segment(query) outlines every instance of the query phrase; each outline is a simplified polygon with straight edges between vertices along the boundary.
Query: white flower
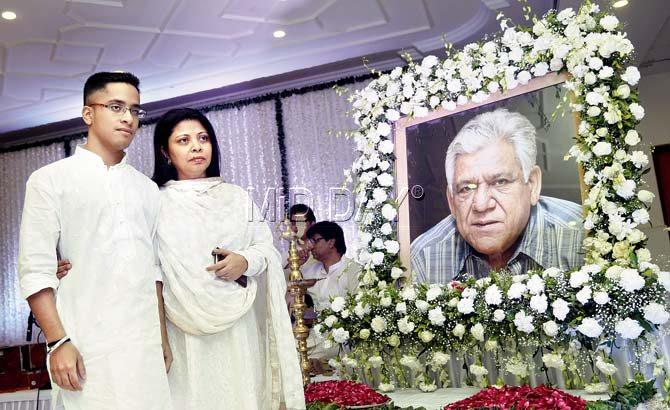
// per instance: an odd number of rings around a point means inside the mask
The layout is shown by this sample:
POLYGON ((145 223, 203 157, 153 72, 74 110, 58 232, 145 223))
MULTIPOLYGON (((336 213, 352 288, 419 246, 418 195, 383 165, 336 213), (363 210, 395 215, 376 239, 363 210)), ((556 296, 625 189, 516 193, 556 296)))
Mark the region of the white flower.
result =
POLYGON ((623 99, 627 99, 630 95, 630 88, 627 84, 623 84, 616 88, 616 95, 623 99))
POLYGON ((585 392, 589 393, 590 394, 600 394, 605 393, 609 391, 609 385, 606 383, 601 382, 597 383, 590 383, 585 385, 584 388, 585 392))
POLYGON ((533 323, 534 317, 531 315, 526 315, 525 311, 520 311, 515 314, 514 323, 517 329, 522 332, 527 333, 531 333, 534 331, 534 327, 533 323))
POLYGON ((419 389, 423 392, 427 393, 435 391, 437 389, 437 385, 434 383, 427 383, 423 380, 421 380, 418 385, 419 389))
POLYGON ((558 71, 562 69, 564 65, 562 59, 557 57, 554 57, 550 62, 550 69, 553 71, 558 71))
POLYGON ((388 254, 397 254, 400 246, 398 241, 392 240, 387 240, 384 242, 384 246, 388 254))
POLYGON ((358 362, 355 358, 347 356, 344 356, 342 359, 342 363, 347 366, 353 368, 359 367, 358 366, 358 362))
POLYGON ((489 286, 485 292, 485 302, 489 305, 499 305, 502 301, 502 293, 499 287, 495 283, 494 285, 489 286))
POLYGON ((336 297, 335 297, 331 303, 331 310, 336 313, 341 311, 344 307, 345 305, 345 301, 344 297, 338 296, 336 297))
POLYGON ((640 138, 638 133, 634 130, 629 130, 626 135, 625 138, 625 143, 631 146, 635 146, 636 145, 640 142, 640 138))
POLYGON ((557 19, 562 23, 567 26, 568 21, 572 19, 575 15, 574 9, 570 8, 566 8, 557 14, 557 19))
POLYGON ((383 188, 375 188, 373 191, 373 199, 379 203, 381 203, 387 200, 388 196, 385 189, 383 188))
POLYGON ((388 173, 384 172, 376 177, 377 180, 380 185, 385 187, 389 187, 393 185, 394 183, 394 179, 392 175, 388 173))
POLYGON ((381 333, 382 332, 386 329, 387 325, 386 319, 380 316, 376 316, 372 319, 371 323, 371 329, 377 333, 381 333))
POLYGON ((400 294, 403 299, 405 300, 412 301, 416 299, 417 295, 417 294, 414 288, 410 286, 408 286, 403 289, 400 294))
POLYGON ((447 82, 447 90, 451 92, 452 93, 456 93, 460 92, 462 88, 462 84, 460 80, 456 79, 452 79, 447 82))
POLYGON ((597 320, 593 318, 584 318, 581 323, 577 328, 578 331, 586 336, 591 338, 595 338, 599 337, 602 333, 603 329, 597 320))
POLYGON ((418 106, 414 108, 413 116, 418 118, 427 116, 429 112, 429 111, 428 107, 422 106, 418 106))
POLYGON ((502 322, 505 318, 505 313, 504 311, 500 309, 496 309, 493 314, 494 320, 496 322, 502 322))
POLYGON ((378 149, 381 153, 388 154, 392 153, 394 149, 394 145, 392 141, 385 139, 378 144, 378 149))
POLYGON ((421 66, 426 68, 430 68, 436 65, 439 61, 437 57, 433 55, 429 55, 424 58, 421 63, 421 66))
POLYGON ((657 273, 657 278, 659 282, 664 287, 666 291, 670 291, 670 272, 663 271, 661 271, 657 273))
POLYGON ((381 122, 377 127, 377 131, 380 136, 389 136, 392 130, 391 126, 387 123, 385 122, 381 122))
POLYGON ((611 144, 607 142, 603 141, 600 141, 594 146, 592 150, 595 155, 599 157, 611 154, 612 150, 611 144))
POLYGON ((346 342, 349 338, 349 332, 343 328, 337 328, 332 331, 333 338, 335 342, 341 344, 346 342))
POLYGON ((562 272, 559 268, 553 267, 546 269, 543 273, 543 277, 558 278, 562 273, 562 272))
POLYGON ((596 71, 603 67, 603 62, 600 58, 596 57, 591 57, 588 61, 589 66, 591 69, 596 71))
POLYGON ((391 276, 393 279, 397 279, 401 277, 403 275, 403 271, 402 269, 397 267, 393 267, 391 270, 391 276))
POLYGON ((476 289, 471 287, 464 289, 461 294, 461 297, 466 298, 472 298, 476 297, 477 293, 478 293, 476 289))
POLYGON ((529 373, 528 369, 528 365, 523 361, 518 358, 513 358, 507 362, 505 366, 505 370, 510 373, 518 377, 523 378, 527 377, 529 373))
POLYGON ((387 307, 391 305, 392 303, 392 298, 390 297, 384 297, 380 299, 380 302, 381 306, 387 307))
POLYGON ((535 76, 538 77, 543 76, 547 73, 549 69, 549 65, 545 62, 539 62, 534 66, 532 70, 535 76))
POLYGON ((450 360, 450 355, 446 354, 442 352, 434 352, 431 359, 431 363, 435 366, 438 367, 443 366, 449 362, 450 360))
POLYGON ((596 361, 596 368, 599 370, 604 374, 610 376, 616 373, 617 371, 617 367, 613 364, 607 362, 602 359, 602 357, 598 357, 596 361))
POLYGON ((535 311, 539 313, 543 313, 547 310, 548 304, 547 298, 546 295, 542 294, 540 295, 535 295, 531 297, 530 302, 530 308, 535 311))
POLYGON ((588 283, 591 279, 589 273, 583 270, 579 270, 574 272, 570 275, 570 279, 569 284, 570 282, 571 287, 576 288, 582 287, 584 284, 588 283))
POLYGON ((484 367, 476 364, 473 364, 469 366, 470 373, 477 377, 482 377, 488 375, 488 370, 484 367))
POLYGON ((550 337, 553 337, 557 335, 559 328, 555 321, 548 321, 544 323, 543 323, 542 327, 545 334, 550 337))
POLYGON ((475 339, 479 341, 484 341, 484 328, 482 324, 480 323, 476 323, 470 330, 470 332, 475 339))
POLYGON ((405 316, 399 320, 398 321, 398 328, 400 332, 406 334, 410 333, 414 330, 415 326, 414 322, 409 321, 409 317, 405 316))
POLYGON ((640 105, 637 103, 631 103, 629 107, 630 110, 635 119, 639 121, 640 120, 644 117, 645 113, 644 108, 640 105))
POLYGON ((325 323, 328 327, 332 327, 338 320, 337 317, 333 315, 329 315, 324 321, 324 325, 325 323))
POLYGON ((542 356, 543 363, 549 368, 554 368, 561 369, 561 370, 565 368, 565 363, 560 354, 556 354, 548 353, 542 356))
POLYGON ((368 339, 370 335, 370 330, 366 328, 367 329, 364 329, 360 330, 359 335, 360 338, 364 340, 368 339))
POLYGON ((446 319, 442 311, 442 308, 438 307, 437 307, 433 309, 431 309, 428 313, 428 317, 431 323, 432 324, 436 326, 442 326, 444 323, 446 319))
POLYGON ((658 303, 653 302, 649 304, 643 309, 644 313, 644 318, 654 324, 658 325, 665 324, 670 318, 670 314, 665 310, 664 306, 658 303))
POLYGON ((368 358, 368 362, 372 368, 377 368, 381 366, 384 362, 383 358, 381 356, 375 355, 377 356, 372 356, 368 358))
POLYGON ((520 299, 525 291, 527 290, 527 286, 525 284, 518 282, 514 282, 510 287, 507 293, 508 298, 511 299, 520 299))
POLYGON ((545 282, 539 275, 535 274, 527 281, 527 287, 529 292, 532 294, 536 295, 544 291, 545 287, 545 282))
POLYGON ((430 305, 427 301, 423 300, 417 300, 415 303, 415 305, 419 310, 423 312, 427 311, 430 307, 430 305))
POLYGON ((458 302, 457 306, 457 309, 460 313, 465 314, 469 314, 473 312, 474 308, 473 299, 469 298, 463 298, 458 302))
POLYGON ((386 119, 390 121, 396 121, 400 118, 400 114, 397 110, 393 109, 390 109, 386 111, 386 119))
POLYGON ((394 334, 390 336, 387 339, 388 344, 393 347, 396 347, 400 345, 400 339, 398 335, 394 334))
POLYGON ((649 214, 647 210, 645 209, 638 209, 633 212, 632 215, 633 220, 638 224, 645 224, 649 222, 649 214))
POLYGON ((437 285, 431 285, 426 294, 426 300, 431 301, 436 299, 440 296, 441 296, 443 292, 441 286, 437 285))
POLYGON ((633 340, 638 338, 645 329, 640 325, 638 321, 630 318, 625 319, 616 323, 615 328, 615 332, 620 335, 624 339, 633 340))
POLYGON ((428 343, 434 338, 434 334, 431 332, 427 330, 425 330, 420 332, 419 333, 419 339, 424 343, 428 343))
POLYGON ((457 323, 452 331, 452 334, 459 338, 463 338, 462 337, 465 333, 466 329, 464 325, 459 323, 458 325, 457 323))
POLYGON ((577 300, 583 305, 587 304, 591 298, 592 292, 591 287, 589 286, 585 286, 575 295, 577 300))
POLYGON ((395 207, 393 205, 389 204, 385 204, 382 208, 381 213, 382 211, 382 215, 385 219, 389 221, 393 221, 397 215, 397 211, 395 207))
POLYGON ((644 278, 640 275, 636 269, 624 269, 621 273, 619 280, 621 286, 625 291, 629 292, 633 292, 643 288, 645 284, 644 278))
POLYGON ((596 117, 600 115, 601 114, 601 110, 599 107, 595 106, 590 106, 587 111, 587 115, 590 117, 596 117))
POLYGON ((634 191, 636 187, 635 181, 631 180, 623 179, 623 181, 614 184, 615 191, 617 195, 625 199, 629 199, 634 195, 634 191))
POLYGON ((620 266, 616 265, 611 265, 606 271, 605 276, 609 279, 613 281, 618 281, 624 268, 620 266))
POLYGON ((395 385, 392 383, 380 383, 378 387, 381 392, 391 392, 395 390, 395 385))
POLYGON ((383 263, 384 255, 384 253, 380 252, 373 252, 371 255, 371 263, 375 266, 377 266, 383 263))
POLYGON ((598 78, 603 79, 607 79, 611 77, 614 73, 614 72, 613 68, 608 66, 603 66, 598 73, 598 78))
POLYGON ((639 190, 637 196, 640 201, 646 204, 651 204, 656 195, 651 192, 646 190, 639 190))
POLYGON ((625 72, 621 77, 622 81, 623 80, 632 86, 636 85, 638 82, 640 78, 640 74, 638 69, 634 66, 630 66, 626 68, 625 72))
POLYGON ((407 310, 405 302, 401 302, 397 304, 396 303, 395 311, 402 314, 405 314, 407 310))
POLYGON ((530 80, 532 76, 531 75, 528 71, 524 70, 521 70, 517 75, 517 79, 520 84, 523 85, 527 84, 530 80))
POLYGON ((599 305, 603 305, 607 304, 610 300, 610 298, 607 292, 601 291, 597 292, 595 292, 593 296, 593 300, 599 305))
POLYGON ((644 167, 648 165, 648 157, 641 151, 635 151, 631 153, 630 159, 633 164, 638 168, 640 168, 644 167))
POLYGON ((570 310, 568 302, 560 298, 552 302, 552 313, 558 320, 563 321, 566 317, 570 310))

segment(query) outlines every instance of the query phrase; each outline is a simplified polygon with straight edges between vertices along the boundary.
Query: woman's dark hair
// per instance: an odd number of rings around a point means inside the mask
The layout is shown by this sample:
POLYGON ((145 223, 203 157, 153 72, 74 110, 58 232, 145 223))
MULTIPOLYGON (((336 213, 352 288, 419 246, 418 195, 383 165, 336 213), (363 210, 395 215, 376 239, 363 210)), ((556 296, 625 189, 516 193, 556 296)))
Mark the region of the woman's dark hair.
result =
POLYGON ((158 186, 162 186, 170 180, 178 180, 177 172, 174 166, 168 163, 164 152, 168 152, 168 140, 174 129, 181 122, 187 120, 194 120, 199 122, 205 129, 209 137, 212 148, 211 162, 206 171, 206 177, 220 177, 219 152, 218 144, 213 127, 209 120, 198 110, 190 108, 178 108, 166 112, 157 122, 154 133, 154 171, 152 179, 158 186))
POLYGON ((292 219, 296 215, 305 215, 305 220, 308 222, 316 222, 315 214, 312 209, 308 206, 304 204, 295 204, 289 208, 289 218, 292 219))
POLYGON ((307 238, 312 239, 317 233, 326 240, 335 239, 335 248, 340 255, 344 255, 346 252, 346 247, 344 235, 342 228, 337 223, 330 221, 322 221, 316 223, 309 228, 306 233, 307 238))

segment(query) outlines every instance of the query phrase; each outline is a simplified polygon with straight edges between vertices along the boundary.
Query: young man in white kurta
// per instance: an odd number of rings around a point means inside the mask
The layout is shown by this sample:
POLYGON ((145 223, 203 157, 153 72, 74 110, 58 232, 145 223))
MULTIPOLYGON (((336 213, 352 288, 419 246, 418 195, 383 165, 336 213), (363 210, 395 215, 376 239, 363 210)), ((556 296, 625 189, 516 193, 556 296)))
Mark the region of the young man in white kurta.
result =
MULTIPOLYGON (((20 239, 19 273, 22 293, 29 301, 39 321, 53 329, 52 320, 60 320, 59 332, 45 330, 46 338, 63 338, 63 333, 70 338, 70 352, 77 355, 78 380, 75 372, 68 380, 55 379, 52 385, 58 397, 59 386, 63 386, 62 397, 66 410, 79 409, 170 409, 169 392, 163 357, 155 281, 159 275, 153 245, 159 203, 157 186, 127 163, 125 154, 116 164, 111 165, 87 146, 78 146, 73 156, 43 167, 32 174, 27 183, 20 239), (56 311, 50 316, 30 297, 37 297, 57 288, 56 311), (57 247, 61 256, 72 261, 72 270, 59 282, 56 277, 57 247)), ((117 139, 130 141, 137 127, 137 111, 113 112, 105 98, 117 100, 111 93, 97 95, 103 100, 96 121, 111 124, 119 117, 117 139)), ((115 83, 106 90, 121 88, 129 84, 115 83)), ((92 138, 89 124, 89 146, 96 145, 96 138, 92 138)), ((50 372, 54 379, 53 360, 50 372)))

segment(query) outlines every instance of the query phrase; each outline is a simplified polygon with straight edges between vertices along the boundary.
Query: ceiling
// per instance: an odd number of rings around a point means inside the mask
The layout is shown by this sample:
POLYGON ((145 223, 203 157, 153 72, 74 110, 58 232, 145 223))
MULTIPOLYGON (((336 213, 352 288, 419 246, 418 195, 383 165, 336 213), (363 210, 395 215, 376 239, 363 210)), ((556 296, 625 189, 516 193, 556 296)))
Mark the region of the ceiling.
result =
MULTIPOLYGON (((361 56, 405 49, 422 53, 441 48, 445 40, 454 43, 470 41, 497 30, 496 15, 500 11, 520 22, 521 8, 517 0, 1 0, 0 10, 14 10, 18 16, 14 21, 0 20, 0 142, 11 131, 78 117, 81 107, 81 93, 83 82, 92 72, 106 70, 131 71, 140 77, 143 104, 344 60, 355 61, 355 66, 362 66, 361 56), (273 38, 273 32, 280 29, 286 32, 284 39, 273 38)), ((660 60, 668 57, 670 31, 667 22, 670 11, 666 0, 631 0, 631 5, 617 12, 621 20, 626 21, 633 41, 642 56, 660 60)), ((534 12, 541 15, 554 4, 554 0, 529 0, 534 12)), ((578 1, 560 0, 559 7, 576 6, 578 1)))

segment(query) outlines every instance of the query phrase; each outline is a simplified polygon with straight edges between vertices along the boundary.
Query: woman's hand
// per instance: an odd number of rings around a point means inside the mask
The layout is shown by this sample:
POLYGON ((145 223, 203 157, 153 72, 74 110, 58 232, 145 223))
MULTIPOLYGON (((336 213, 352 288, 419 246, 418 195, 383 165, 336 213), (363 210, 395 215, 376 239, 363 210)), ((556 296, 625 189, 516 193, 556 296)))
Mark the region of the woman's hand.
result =
POLYGON ((213 254, 225 256, 222 260, 206 268, 209 271, 215 272, 216 276, 223 279, 233 281, 239 279, 248 268, 248 263, 245 257, 234 252, 221 248, 216 248, 213 252, 213 254))
POLYGON ((56 274, 58 279, 60 280, 67 275, 72 267, 71 262, 67 259, 63 259, 65 260, 58 260, 57 269, 56 274))

